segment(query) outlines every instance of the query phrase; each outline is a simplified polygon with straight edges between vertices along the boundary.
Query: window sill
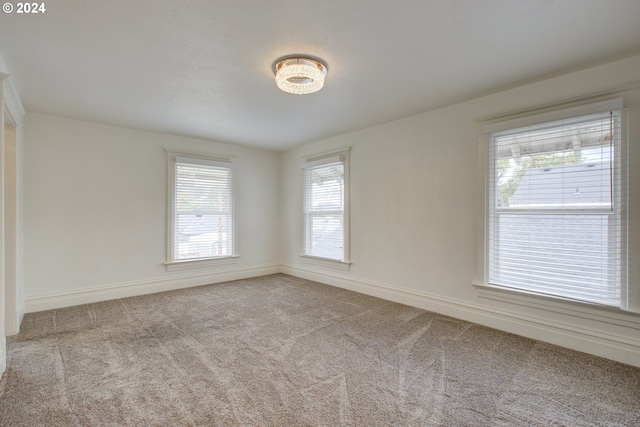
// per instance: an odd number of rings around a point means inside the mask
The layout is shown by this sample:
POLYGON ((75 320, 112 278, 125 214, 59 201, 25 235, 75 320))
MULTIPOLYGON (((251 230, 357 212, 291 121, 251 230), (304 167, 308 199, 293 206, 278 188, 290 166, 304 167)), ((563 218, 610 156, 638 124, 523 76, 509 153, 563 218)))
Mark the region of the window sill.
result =
POLYGON ((166 271, 170 271, 185 270, 195 268, 200 268, 223 265, 237 264, 239 260, 239 255, 232 255, 234 256, 211 258, 195 259, 167 262, 163 264, 166 266, 166 271))
POLYGON ((550 296, 488 284, 473 283, 479 298, 505 303, 512 305, 517 305, 560 314, 573 316, 633 328, 640 328, 640 313, 624 310, 617 307, 550 296))
POLYGON ((347 271, 350 270, 351 262, 320 257, 301 254, 302 262, 305 263, 317 265, 325 267, 333 268, 347 271))

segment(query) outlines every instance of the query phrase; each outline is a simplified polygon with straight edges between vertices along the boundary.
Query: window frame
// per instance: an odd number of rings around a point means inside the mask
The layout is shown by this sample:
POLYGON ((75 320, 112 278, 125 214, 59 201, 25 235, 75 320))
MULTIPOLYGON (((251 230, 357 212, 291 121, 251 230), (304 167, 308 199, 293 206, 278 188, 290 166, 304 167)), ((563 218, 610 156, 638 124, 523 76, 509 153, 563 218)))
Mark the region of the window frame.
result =
POLYGON ((304 262, 324 267, 336 268, 345 270, 349 270, 351 265, 350 256, 350 148, 346 148, 321 154, 303 158, 300 166, 301 170, 302 194, 302 248, 300 256, 304 262), (343 166, 343 197, 344 199, 342 212, 343 216, 343 231, 342 235, 343 250, 342 259, 335 259, 306 253, 308 233, 307 215, 306 208, 306 190, 307 186, 306 179, 306 170, 310 168, 316 168, 339 161, 343 166))
POLYGON ((234 264, 238 263, 237 244, 237 234, 235 200, 235 182, 234 159, 227 157, 219 157, 190 153, 173 152, 166 150, 167 156, 167 211, 166 260, 164 264, 167 271, 181 270, 204 267, 234 264), (231 182, 231 220, 232 224, 231 237, 231 255, 227 255, 215 257, 207 257, 184 259, 175 259, 175 213, 176 191, 176 167, 177 163, 223 167, 229 169, 231 182))
MULTIPOLYGON (((479 289, 481 295, 488 295, 481 289, 494 290, 513 294, 528 295, 556 301, 564 301, 583 305, 596 306, 616 310, 629 310, 629 304, 628 294, 629 288, 628 278, 627 225, 627 187, 628 173, 626 164, 628 155, 627 136, 624 123, 624 114, 620 115, 620 144, 615 149, 615 155, 619 160, 618 172, 620 175, 619 186, 616 190, 619 198, 615 210, 620 222, 620 265, 619 274, 620 306, 601 304, 560 295, 547 294, 520 288, 491 283, 489 279, 491 258, 490 241, 493 237, 491 233, 492 209, 494 189, 495 184, 491 180, 491 168, 495 167, 496 157, 491 140, 491 134, 523 127, 536 125, 609 111, 620 111, 624 113, 623 98, 614 98, 565 108, 523 115, 515 118, 485 124, 482 135, 479 139, 481 143, 479 153, 484 165, 482 169, 484 177, 479 181, 483 186, 484 197, 483 206, 484 230, 482 238, 482 256, 478 263, 482 283, 474 283, 479 289)), ((585 215, 594 213, 594 210, 575 209, 575 212, 582 211, 585 215)), ((549 210, 541 210, 535 214, 545 215, 549 210)), ((509 213, 509 208, 501 210, 509 213)), ((518 209, 511 209, 512 213, 518 209)))

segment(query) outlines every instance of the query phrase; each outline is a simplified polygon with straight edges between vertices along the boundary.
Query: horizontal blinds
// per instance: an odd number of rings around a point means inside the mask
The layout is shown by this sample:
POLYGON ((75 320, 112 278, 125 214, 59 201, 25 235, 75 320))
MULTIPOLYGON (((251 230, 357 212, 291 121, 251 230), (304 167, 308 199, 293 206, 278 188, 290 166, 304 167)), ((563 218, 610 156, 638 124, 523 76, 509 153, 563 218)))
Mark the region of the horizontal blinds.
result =
POLYGON ((232 177, 230 168, 218 163, 204 162, 183 158, 177 158, 175 164, 174 243, 174 259, 179 260, 231 256, 233 252, 232 177))
POLYGON ((319 164, 315 163, 304 168, 304 200, 305 232, 304 253, 308 255, 339 260, 344 259, 344 163, 339 157, 319 164))
POLYGON ((585 115, 494 132, 490 134, 491 165, 490 169, 489 256, 489 283, 535 292, 614 306, 620 306, 621 234, 620 111, 604 111, 585 115))

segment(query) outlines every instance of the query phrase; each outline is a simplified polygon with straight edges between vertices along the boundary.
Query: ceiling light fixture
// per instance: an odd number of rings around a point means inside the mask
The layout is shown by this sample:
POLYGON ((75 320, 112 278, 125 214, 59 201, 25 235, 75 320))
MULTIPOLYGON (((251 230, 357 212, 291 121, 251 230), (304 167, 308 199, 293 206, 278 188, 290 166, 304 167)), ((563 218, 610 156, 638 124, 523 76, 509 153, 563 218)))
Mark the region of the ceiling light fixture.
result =
POLYGON ((283 91, 294 94, 310 94, 318 91, 324 86, 324 79, 327 73, 327 68, 325 64, 319 60, 306 57, 298 57, 297 56, 283 59, 277 62, 274 68, 277 86, 283 91))

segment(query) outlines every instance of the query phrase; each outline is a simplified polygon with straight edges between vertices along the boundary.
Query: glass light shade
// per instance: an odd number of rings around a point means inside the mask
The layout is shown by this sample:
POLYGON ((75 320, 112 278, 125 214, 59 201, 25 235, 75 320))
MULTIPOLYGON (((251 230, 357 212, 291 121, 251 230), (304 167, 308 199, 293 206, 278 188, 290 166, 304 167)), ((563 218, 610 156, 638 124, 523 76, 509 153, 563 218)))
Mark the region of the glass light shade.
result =
POLYGON ((294 94, 309 94, 320 90, 324 84, 324 78, 327 72, 325 65, 318 61, 310 58, 294 57, 296 58, 288 58, 281 61, 276 64, 276 84, 283 91, 294 94))

